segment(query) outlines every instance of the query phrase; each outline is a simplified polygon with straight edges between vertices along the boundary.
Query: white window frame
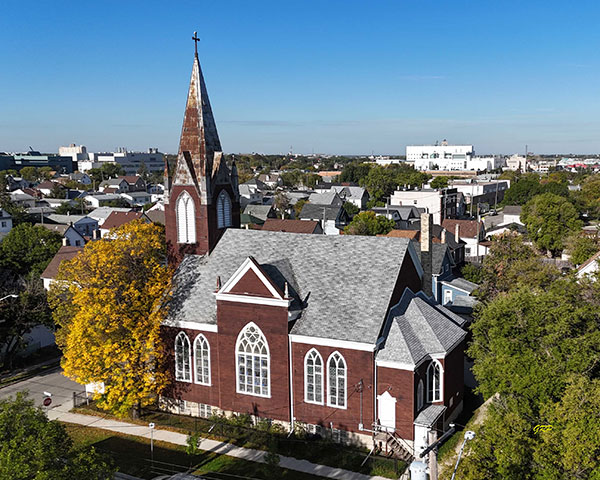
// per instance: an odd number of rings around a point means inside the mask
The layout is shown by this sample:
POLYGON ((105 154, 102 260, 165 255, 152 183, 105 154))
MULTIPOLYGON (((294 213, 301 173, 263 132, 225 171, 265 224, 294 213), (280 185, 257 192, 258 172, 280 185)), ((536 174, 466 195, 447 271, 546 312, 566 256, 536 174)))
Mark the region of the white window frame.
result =
POLYGON ((450 289, 446 288, 445 290, 444 288, 443 304, 445 305, 452 302, 453 300, 453 291, 450 289))
POLYGON ((427 369, 427 402, 430 403, 441 401, 443 401, 443 368, 440 362, 436 359, 432 360, 427 369), (439 369, 439 384, 437 389, 435 387, 434 383, 431 390, 430 388, 430 377, 434 368, 439 369), (434 395, 435 391, 438 390, 438 395, 434 395))
POLYGON ((177 381, 192 383, 191 360, 191 345, 188 337, 185 332, 179 332, 175 339, 175 377, 177 381), (185 357, 185 349, 187 344, 187 375, 186 374, 186 359, 184 357, 183 359, 183 364, 180 369, 178 358, 179 356, 178 351, 179 342, 182 341, 183 342, 182 347, 184 351, 180 356, 185 357))
MULTIPOLYGON (((210 348, 210 344, 204 334, 198 334, 195 339, 193 345, 194 373, 195 383, 198 384, 211 386, 211 367, 210 348), (197 344, 200 342, 205 342, 206 346, 206 354, 207 366, 208 372, 206 381, 203 381, 202 376, 203 378, 204 374, 200 375, 201 378, 199 380, 198 360, 202 361, 204 358, 204 354, 201 352, 200 358, 198 358, 197 351, 197 344)), ((202 364, 201 368, 204 368, 204 365, 202 364)))
POLYGON ((326 367, 327 377, 327 405, 330 407, 342 409, 347 409, 347 399, 348 395, 347 386, 347 364, 343 356, 339 351, 334 351, 329 357, 327 361, 326 367), (336 355, 337 355, 343 364, 344 368, 343 383, 344 381, 344 405, 340 406, 338 401, 339 399, 339 395, 337 392, 339 388, 338 375, 337 371, 340 363, 336 362, 336 372, 335 379, 337 384, 335 388, 336 388, 335 405, 332 401, 331 388, 331 383, 332 379, 330 373, 330 364, 336 355))
MULTIPOLYGON (((270 380, 271 382, 270 365, 270 352, 268 342, 266 337, 260 328, 254 322, 250 322, 243 327, 238 335, 235 347, 236 391, 238 393, 247 395, 267 398, 271 398, 270 380), (239 350, 242 343, 246 338, 246 332, 252 328, 256 330, 260 341, 261 337, 266 353, 246 352, 240 352, 239 350), (256 358, 258 358, 260 371, 259 379, 260 383, 259 387, 260 393, 256 393, 253 388, 252 392, 245 391, 248 384, 247 378, 248 358, 252 359, 250 365, 252 368, 252 376, 255 377, 254 373, 256 364, 256 358), (263 378, 262 373, 263 368, 266 368, 266 393, 262 393, 263 388, 262 383, 263 378), (244 374, 241 373, 240 356, 244 357, 244 374), (239 378, 242 374, 244 377, 244 389, 241 388, 242 383, 239 378), (265 367, 263 367, 263 359, 265 362, 265 367)), ((260 342, 251 342, 256 345, 260 342)), ((253 382, 252 386, 255 386, 253 382)))
POLYGON ((219 229, 228 227, 232 226, 232 204, 231 199, 229 195, 225 190, 221 190, 218 196, 217 201, 217 226, 219 229))
POLYGON ((183 244, 192 244, 196 243, 195 205, 193 199, 189 193, 184 190, 178 197, 176 203, 177 240, 178 243, 183 244), (182 236, 182 227, 185 233, 182 236))
POLYGON ((305 391, 304 399, 306 403, 310 403, 322 405, 324 404, 324 375, 325 365, 322 356, 314 347, 305 354, 304 365, 304 393, 305 391), (309 360, 313 360, 313 392, 314 398, 312 401, 308 396, 309 377, 308 366, 309 360), (317 390, 316 381, 317 374, 321 379, 320 384, 320 391, 317 390), (321 362, 320 368, 321 370, 319 374, 316 371, 317 367, 315 363, 317 359, 321 362), (320 401, 316 399, 319 392, 320 401))

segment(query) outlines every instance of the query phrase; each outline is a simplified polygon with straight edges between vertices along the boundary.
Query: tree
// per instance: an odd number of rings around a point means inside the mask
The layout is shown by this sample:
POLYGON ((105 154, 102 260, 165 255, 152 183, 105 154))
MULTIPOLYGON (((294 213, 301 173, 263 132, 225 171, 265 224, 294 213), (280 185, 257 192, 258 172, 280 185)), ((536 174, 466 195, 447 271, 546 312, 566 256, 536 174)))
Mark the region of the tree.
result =
POLYGON ((586 213, 593 218, 600 218, 600 175, 593 175, 586 178, 581 184, 581 191, 574 193, 574 198, 581 211, 586 213))
POLYGON ((135 221, 111 231, 111 240, 101 240, 88 243, 82 252, 70 261, 61 263, 58 275, 49 292, 49 299, 55 322, 59 328, 56 335, 57 343, 63 351, 62 366, 66 375, 81 383, 104 382, 106 393, 100 396, 98 406, 124 416, 131 408, 136 415, 140 407, 150 401, 150 397, 160 392, 166 382, 166 375, 162 368, 164 349, 159 336, 160 324, 166 313, 165 301, 170 289, 171 269, 165 265, 164 229, 157 225, 135 221))
POLYGON ((278 192, 274 197, 273 204, 279 216, 283 219, 289 216, 288 210, 290 203, 288 196, 283 192, 278 192))
POLYGON ((18 293, 18 298, 14 299, 10 298, 0 302, 0 352, 2 352, 2 364, 5 369, 12 370, 14 361, 17 355, 27 346, 26 335, 30 333, 33 328, 39 325, 44 325, 48 327, 54 327, 46 297, 46 292, 39 278, 19 279, 9 275, 0 289, 0 297, 18 293))
POLYGON ((448 181, 449 181, 448 177, 442 176, 437 176, 431 181, 430 185, 432 189, 443 189, 448 187, 448 181))
POLYGON ((33 226, 30 224, 22 223, 11 230, 7 236, 0 243, 0 267, 10 269, 16 274, 23 276, 29 275, 38 278, 59 249, 62 241, 61 236, 57 233, 40 226, 33 226))
POLYGON ((357 184, 361 183, 363 178, 367 176, 369 172, 372 167, 371 164, 363 163, 353 162, 346 165, 343 169, 341 174, 339 178, 340 182, 356 183, 357 184))
POLYGON ((569 236, 565 241, 566 250, 569 253, 571 262, 575 265, 580 265, 583 263, 600 250, 600 246, 597 237, 592 237, 578 232, 569 236))
POLYGON ((29 166, 27 167, 23 167, 19 172, 22 178, 30 182, 35 182, 38 178, 38 172, 36 167, 33 167, 29 166))
POLYGON ((4 191, 0 191, 0 207, 12 216, 13 224, 15 226, 26 221, 28 217, 28 215, 24 207, 21 206, 12 201, 9 195, 4 191))
POLYGON ((57 421, 49 421, 44 412, 34 406, 32 400, 28 400, 24 394, 18 392, 16 398, 0 399, 0 478, 15 480, 69 480, 86 478, 100 480, 108 480, 114 477, 115 469, 110 460, 100 455, 91 447, 80 450, 73 448, 73 443, 64 426, 57 421))
POLYGON ((461 272, 462 276, 467 280, 477 284, 483 283, 483 273, 482 268, 476 265, 471 263, 467 263, 462 267, 461 272))
POLYGON ((354 215, 355 215, 360 212, 360 209, 354 204, 351 202, 348 201, 344 202, 343 207, 346 212, 351 219, 354 215))
POLYGON ((350 224, 345 227, 344 234, 351 235, 363 235, 372 236, 389 233, 395 227, 395 222, 386 218, 383 216, 377 216, 373 211, 365 211, 357 214, 353 219, 350 224))
POLYGON ((508 232, 501 235, 495 236, 491 244, 488 254, 484 259, 482 267, 480 287, 478 291, 482 299, 490 300, 500 293, 509 291, 510 289, 520 285, 527 285, 533 287, 545 285, 560 276, 560 271, 552 265, 542 262, 541 258, 529 245, 525 244, 522 236, 513 232, 508 232))
POLYGON ((302 209, 307 202, 308 204, 308 200, 302 199, 300 199, 295 203, 294 208, 295 218, 298 219, 302 210, 302 209))
POLYGON ((141 161, 139 167, 137 171, 137 175, 138 175, 145 181, 143 182, 147 182, 149 177, 149 172, 145 164, 145 162, 141 161))
POLYGON ((578 219, 578 214, 574 206, 567 200, 563 197, 550 193, 545 193, 532 198, 522 209, 521 219, 525 225, 531 240, 535 243, 538 248, 555 253, 563 249, 564 245, 564 239, 571 233, 580 230, 584 223, 578 219))
POLYGON ((40 179, 46 180, 50 180, 52 177, 52 168, 48 166, 43 166, 45 167, 40 167, 38 170, 38 175, 40 179))
POLYGON ((47 196, 50 198, 60 199, 64 199, 66 197, 66 193, 64 188, 63 186, 59 184, 55 184, 52 188, 49 195, 47 196))

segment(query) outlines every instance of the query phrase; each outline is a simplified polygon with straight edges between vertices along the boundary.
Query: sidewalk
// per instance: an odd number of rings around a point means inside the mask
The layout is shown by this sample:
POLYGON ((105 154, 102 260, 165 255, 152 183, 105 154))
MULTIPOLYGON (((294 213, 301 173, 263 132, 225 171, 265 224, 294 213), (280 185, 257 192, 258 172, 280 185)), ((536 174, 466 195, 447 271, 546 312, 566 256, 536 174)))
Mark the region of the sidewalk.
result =
MULTIPOLYGON (((82 425, 150 439, 150 429, 146 427, 94 416, 78 414, 69 412, 71 405, 67 402, 48 411, 48 419, 82 425)), ((279 466, 288 469, 329 478, 348 480, 389 480, 379 476, 370 476, 338 468, 316 464, 307 461, 284 456, 280 456, 279 466)), ((251 461, 265 463, 264 457, 266 452, 259 450, 245 448, 209 439, 202 439, 199 444, 199 449, 251 461)), ((153 433, 153 439, 178 445, 187 445, 187 436, 181 433, 155 429, 153 433)))

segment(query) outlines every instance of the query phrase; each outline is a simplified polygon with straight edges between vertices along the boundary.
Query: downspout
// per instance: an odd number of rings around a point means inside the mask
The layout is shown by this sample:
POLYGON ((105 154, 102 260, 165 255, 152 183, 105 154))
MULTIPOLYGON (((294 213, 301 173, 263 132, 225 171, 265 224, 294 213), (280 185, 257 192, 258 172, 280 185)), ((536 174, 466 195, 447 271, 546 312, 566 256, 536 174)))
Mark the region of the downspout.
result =
POLYGON ((289 360, 289 379, 290 401, 290 433, 294 431, 294 404, 293 383, 293 379, 292 372, 293 374, 292 349, 292 345, 291 338, 288 333, 289 360))

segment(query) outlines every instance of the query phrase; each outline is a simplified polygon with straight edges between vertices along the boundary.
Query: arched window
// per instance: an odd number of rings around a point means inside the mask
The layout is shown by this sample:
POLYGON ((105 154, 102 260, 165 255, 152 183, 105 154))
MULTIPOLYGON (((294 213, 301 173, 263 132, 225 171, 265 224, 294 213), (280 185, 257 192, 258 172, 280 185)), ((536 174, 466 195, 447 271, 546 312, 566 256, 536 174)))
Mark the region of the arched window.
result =
POLYGON ((270 396, 270 380, 269 351, 267 341, 260 329, 255 324, 251 322, 243 328, 238 337, 236 345, 237 365, 237 392, 242 393, 259 396, 270 396))
POLYGON ((335 352, 328 358, 328 405, 340 408, 346 408, 346 365, 344 360, 340 353, 335 352))
POLYGON ((231 211, 231 200, 228 194, 225 190, 221 190, 217 200, 217 218, 218 228, 223 228, 232 226, 231 211))
POLYGON ((315 349, 311 349, 305 356, 305 400, 306 402, 323 404, 323 361, 321 356, 315 349))
POLYGON ((427 384, 428 388, 427 393, 427 400, 429 403, 443 400, 442 399, 442 391, 441 387, 442 377, 442 371, 441 364, 434 360, 430 364, 427 370, 427 384))
POLYGON ((191 382, 191 352, 189 339, 184 332, 180 332, 175 339, 175 368, 176 380, 180 381, 191 382))
POLYGON ((420 379, 418 384, 417 391, 417 411, 419 411, 423 408, 424 402, 424 388, 422 379, 420 379))
POLYGON ((195 207, 192 197, 185 191, 177 198, 176 213, 178 243, 196 243, 195 207))
POLYGON ((210 349, 208 341, 204 335, 199 334, 194 341, 194 353, 195 379, 196 383, 207 385, 210 385, 210 349))

